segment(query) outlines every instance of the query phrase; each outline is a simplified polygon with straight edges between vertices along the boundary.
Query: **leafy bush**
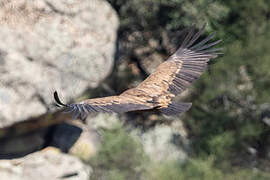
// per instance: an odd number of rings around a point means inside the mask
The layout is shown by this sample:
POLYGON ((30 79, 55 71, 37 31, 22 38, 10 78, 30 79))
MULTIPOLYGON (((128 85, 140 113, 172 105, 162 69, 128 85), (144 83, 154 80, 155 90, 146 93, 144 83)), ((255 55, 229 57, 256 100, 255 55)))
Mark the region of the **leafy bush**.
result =
POLYGON ((143 165, 146 159, 146 157, 144 153, 141 145, 133 138, 129 135, 121 125, 117 124, 111 129, 107 129, 103 130, 102 134, 103 140, 99 151, 96 157, 91 160, 90 163, 94 170, 92 174, 90 180, 95 179, 99 180, 105 178, 103 179, 109 180, 136 179, 141 174, 143 169, 143 165))
POLYGON ((143 179, 152 180, 226 180, 238 180, 242 179, 249 180, 265 180, 270 178, 270 175, 262 172, 246 170, 238 170, 233 172, 229 171, 230 172, 224 172, 219 169, 215 168, 213 164, 213 159, 209 158, 204 160, 200 159, 192 159, 185 164, 179 164, 176 162, 166 162, 155 166, 150 168, 145 175, 143 179))

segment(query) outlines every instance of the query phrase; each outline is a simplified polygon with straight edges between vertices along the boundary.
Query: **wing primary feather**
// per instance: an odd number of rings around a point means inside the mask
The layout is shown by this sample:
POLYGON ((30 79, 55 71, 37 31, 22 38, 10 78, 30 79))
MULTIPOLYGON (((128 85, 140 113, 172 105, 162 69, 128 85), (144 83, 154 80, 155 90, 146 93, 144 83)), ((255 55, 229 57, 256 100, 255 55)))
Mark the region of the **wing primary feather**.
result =
POLYGON ((191 82, 195 79, 194 78, 187 76, 184 75, 180 75, 176 77, 175 81, 181 81, 181 79, 184 79, 190 83, 193 83, 191 82))
POLYGON ((203 45, 213 38, 214 38, 214 37, 216 34, 216 32, 213 32, 213 33, 197 44, 191 47, 190 50, 193 50, 203 45))
POLYGON ((85 107, 88 111, 90 114, 90 112, 94 112, 93 108, 89 105, 87 104, 86 103, 85 107))
POLYGON ((71 106, 67 107, 67 109, 62 112, 64 113, 70 113, 74 111, 75 109, 75 107, 74 106, 71 106))
POLYGON ((93 106, 89 105, 87 105, 88 109, 89 109, 93 112, 98 112, 93 106))
POLYGON ((185 79, 183 80, 190 82, 188 83, 192 83, 193 80, 194 82, 194 77, 184 75, 184 74, 181 75, 176 78, 179 78, 179 80, 177 81, 181 81, 181 79, 185 79))
POLYGON ((217 40, 217 41, 210 43, 200 47, 201 48, 193 49, 196 51, 200 51, 211 47, 221 42, 223 40, 217 40))
POLYGON ((114 112, 118 112, 119 110, 117 107, 117 105, 107 105, 106 108, 114 112))
POLYGON ((193 45, 193 44, 200 36, 205 29, 206 25, 206 23, 205 23, 202 28, 198 31, 190 41, 186 47, 184 48, 188 48, 193 45))
POLYGON ((189 42, 192 37, 192 36, 194 32, 194 28, 192 28, 188 33, 183 42, 181 46, 181 48, 185 48, 187 43, 189 42))
POLYGON ((99 111, 106 112, 110 112, 111 110, 106 107, 106 108, 101 106, 97 106, 97 109, 98 107, 99 111))
POLYGON ((173 81, 176 86, 180 88, 181 88, 182 91, 185 90, 185 84, 184 86, 185 82, 182 82, 179 78, 175 78, 173 81))
POLYGON ((185 69, 199 72, 204 72, 205 68, 206 67, 195 67, 187 66, 183 66, 184 69, 185 67, 185 69))
POLYGON ((182 68, 184 65, 189 66, 187 65, 196 66, 203 66, 207 64, 207 62, 208 58, 203 58, 203 60, 201 61, 199 61, 191 59, 188 61, 186 61, 184 62, 182 68))
POLYGON ((80 112, 81 118, 82 120, 86 119, 88 113, 85 109, 83 105, 81 107, 83 111, 82 112, 81 114, 80 112))
POLYGON ((164 114, 169 116, 173 116, 178 115, 178 114, 186 111, 189 110, 192 104, 193 103, 182 103, 172 102, 166 107, 164 107, 160 108, 160 111, 164 114))
POLYGON ((84 112, 84 113, 88 114, 89 112, 85 105, 83 105, 81 106, 84 112))
POLYGON ((223 48, 215 48, 213 49, 209 49, 201 51, 199 52, 202 53, 209 53, 211 54, 209 55, 214 55, 210 53, 214 53, 216 55, 223 54, 225 53, 219 52, 225 49, 223 48))
POLYGON ((195 52, 197 53, 193 52, 191 53, 187 53, 183 54, 185 55, 184 59, 185 57, 190 59, 195 58, 193 59, 205 58, 203 59, 207 58, 211 58, 212 55, 210 54, 204 54, 201 52, 195 52))
POLYGON ((78 118, 80 114, 78 109, 76 107, 75 110, 73 114, 72 113, 72 118, 73 120, 78 118))
POLYGON ((88 113, 86 114, 90 113, 89 108, 88 110, 87 105, 83 104, 82 107, 85 113, 88 113))
POLYGON ((179 94, 177 93, 181 92, 181 88, 179 87, 175 84, 171 84, 169 88, 169 92, 170 91, 174 94, 179 94))
POLYGON ((77 108, 80 114, 84 112, 83 111, 80 104, 75 104, 76 110, 77 108))

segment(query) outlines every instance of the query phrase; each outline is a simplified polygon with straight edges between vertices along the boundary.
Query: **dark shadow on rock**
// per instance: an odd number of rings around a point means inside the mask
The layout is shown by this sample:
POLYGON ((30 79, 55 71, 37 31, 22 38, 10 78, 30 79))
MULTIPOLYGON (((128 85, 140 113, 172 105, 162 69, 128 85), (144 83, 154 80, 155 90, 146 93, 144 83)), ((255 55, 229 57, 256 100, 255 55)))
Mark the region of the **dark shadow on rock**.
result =
POLYGON ((80 136, 82 132, 82 129, 78 127, 71 124, 65 123, 57 125, 56 125, 52 128, 51 133, 48 134, 47 138, 48 142, 48 146, 53 146, 58 148, 63 152, 67 153, 69 150, 74 144, 80 136))
POLYGON ((43 129, 41 130, 25 134, 20 136, 16 136, 3 138, 0 139, 0 159, 10 159, 22 157, 28 154, 42 149, 44 144, 46 140, 45 138, 47 131, 47 129, 43 129))
POLYGON ((43 149, 49 146, 53 146, 58 148, 64 152, 68 152, 69 150, 77 140, 80 136, 82 132, 82 129, 76 126, 71 124, 64 123, 62 124, 50 126, 46 128, 42 128, 25 134, 20 134, 17 136, 9 136, 4 138, 0 138, 0 159, 8 159, 19 158, 29 154, 43 149))

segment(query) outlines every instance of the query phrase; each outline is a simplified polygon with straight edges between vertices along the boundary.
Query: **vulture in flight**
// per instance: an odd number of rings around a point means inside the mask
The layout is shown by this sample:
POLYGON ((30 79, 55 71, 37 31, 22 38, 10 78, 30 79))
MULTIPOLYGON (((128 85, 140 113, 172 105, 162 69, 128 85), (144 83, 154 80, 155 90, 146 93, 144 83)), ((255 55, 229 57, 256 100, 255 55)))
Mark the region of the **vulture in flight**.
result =
POLYGON ((84 120, 89 113, 100 112, 111 112, 120 113, 132 111, 153 110, 157 110, 166 115, 176 115, 190 109, 192 103, 178 102, 173 101, 174 97, 186 90, 195 80, 197 80, 207 67, 208 60, 215 58, 220 54, 221 48, 212 48, 221 41, 219 40, 211 42, 209 41, 215 36, 215 32, 196 44, 196 42, 204 30, 206 25, 204 25, 201 29, 196 32, 193 29, 189 31, 184 39, 182 44, 178 50, 165 61, 157 67, 155 71, 152 74, 136 87, 125 91, 121 94, 117 96, 112 96, 100 98, 87 99, 78 103, 70 104, 65 104, 61 102, 56 91, 54 93, 55 100, 58 106, 62 106, 65 108, 65 112, 69 113, 73 113, 73 118, 78 118, 79 116, 84 120))

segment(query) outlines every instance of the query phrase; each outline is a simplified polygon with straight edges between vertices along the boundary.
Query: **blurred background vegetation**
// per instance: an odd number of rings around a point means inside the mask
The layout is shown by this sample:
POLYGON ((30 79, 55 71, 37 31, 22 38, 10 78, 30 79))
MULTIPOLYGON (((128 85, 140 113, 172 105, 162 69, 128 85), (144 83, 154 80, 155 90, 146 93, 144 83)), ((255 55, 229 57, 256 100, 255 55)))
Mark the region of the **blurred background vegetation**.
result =
POLYGON ((120 126, 116 126, 112 129, 103 131, 104 140, 101 149, 95 158, 90 161, 95 172, 91 178, 98 179, 103 176, 107 179, 158 179, 163 180, 168 179, 172 180, 185 179, 269 179, 270 165, 270 40, 270 0, 225 0, 128 0, 108 0, 118 13, 120 20, 117 60, 113 74, 107 81, 110 88, 115 92, 120 92, 135 85, 146 77, 154 68, 152 64, 157 64, 164 60, 177 49, 181 42, 181 33, 184 28, 194 26, 198 28, 207 23, 205 36, 213 31, 217 32, 217 38, 223 39, 224 55, 211 63, 209 70, 191 88, 184 100, 193 102, 193 108, 182 118, 188 131, 188 136, 192 143, 190 158, 186 163, 170 162, 155 163, 148 161, 139 143, 133 138, 120 126), (135 65, 138 71, 134 70, 133 65, 135 65))

